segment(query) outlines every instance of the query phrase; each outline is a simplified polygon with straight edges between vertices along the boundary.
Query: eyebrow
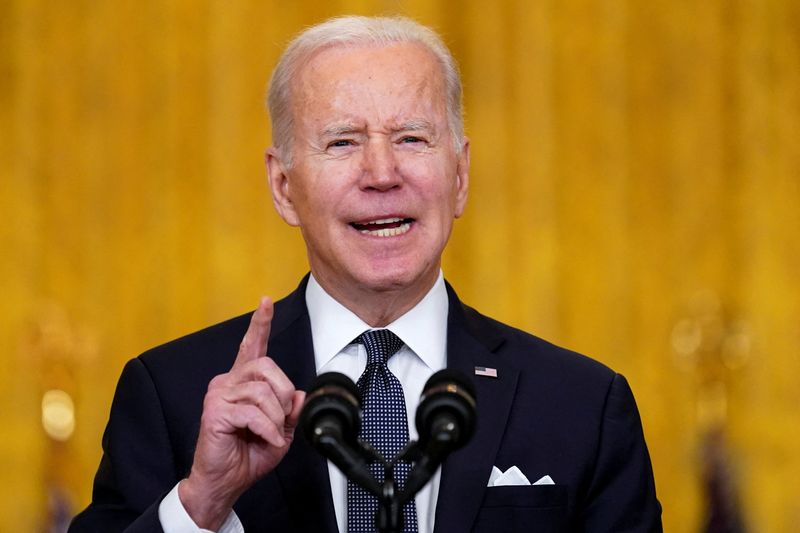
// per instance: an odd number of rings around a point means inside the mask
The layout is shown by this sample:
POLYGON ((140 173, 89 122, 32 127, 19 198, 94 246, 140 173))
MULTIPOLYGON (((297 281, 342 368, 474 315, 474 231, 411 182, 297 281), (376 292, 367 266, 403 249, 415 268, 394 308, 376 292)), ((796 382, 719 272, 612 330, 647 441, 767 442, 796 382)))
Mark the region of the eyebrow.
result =
MULTIPOLYGON (((364 128, 354 124, 345 123, 341 124, 333 124, 324 128, 321 132, 321 137, 335 137, 343 135, 347 135, 357 133, 363 133, 364 128)), ((412 119, 392 128, 393 132, 431 131, 434 129, 433 125, 430 121, 423 119, 412 119)))
POLYGON ((423 119, 414 119, 401 124, 394 131, 413 131, 434 130, 433 126, 431 122, 423 119))
POLYGON ((346 134, 359 133, 364 129, 353 124, 334 124, 324 128, 320 134, 324 137, 337 136, 346 134))

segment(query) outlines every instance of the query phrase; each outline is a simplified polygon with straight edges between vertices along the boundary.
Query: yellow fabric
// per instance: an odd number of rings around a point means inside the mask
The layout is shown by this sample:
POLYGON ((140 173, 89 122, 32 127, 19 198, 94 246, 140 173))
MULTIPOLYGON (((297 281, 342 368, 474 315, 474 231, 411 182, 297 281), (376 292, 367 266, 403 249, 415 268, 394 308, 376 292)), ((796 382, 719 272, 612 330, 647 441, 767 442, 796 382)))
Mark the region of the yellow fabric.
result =
POLYGON ((0 314, 0 531, 36 531, 48 518, 48 487, 63 487, 76 507, 86 505, 114 385, 124 361, 146 348, 254 307, 261 293, 279 297, 290 291, 307 267, 301 238, 272 212, 261 156, 270 140, 262 93, 282 45, 301 28, 336 14, 403 12, 439 29, 461 63, 466 91, 467 131, 472 140, 471 194, 465 217, 456 224, 444 270, 465 301, 498 318, 595 357, 627 375, 638 398, 651 451, 667 531, 692 531, 702 519, 700 437, 711 424, 724 423, 748 521, 763 531, 788 531, 796 528, 800 485, 800 386, 800 244, 800 5, 794 0, 567 0, 467 2, 437 0, 381 1, 150 0, 94 2, 9 0, 0 2, 0 280, 2 287, 0 314), (75 431, 65 443, 46 436, 41 420, 43 394, 51 389, 64 390, 75 403, 75 431), (700 322, 707 343, 693 348, 692 325, 700 322), (744 355, 730 364, 731 345, 744 355))

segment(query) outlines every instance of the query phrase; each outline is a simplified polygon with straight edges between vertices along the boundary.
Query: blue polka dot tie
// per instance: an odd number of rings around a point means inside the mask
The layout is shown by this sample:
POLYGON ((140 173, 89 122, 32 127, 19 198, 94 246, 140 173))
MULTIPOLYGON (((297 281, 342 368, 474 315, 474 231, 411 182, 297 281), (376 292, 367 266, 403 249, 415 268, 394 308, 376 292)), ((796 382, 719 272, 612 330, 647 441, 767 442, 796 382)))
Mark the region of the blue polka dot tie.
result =
MULTIPOLYGON (((402 386, 399 381, 388 369, 387 362, 403 345, 402 341, 388 329, 366 331, 355 341, 364 344, 367 354, 367 367, 357 383, 362 399, 363 417, 360 437, 368 442, 388 460, 394 458, 409 441, 408 423, 402 386)), ((377 498, 348 479, 347 503, 348 533, 363 533, 376 531, 375 518, 378 506, 377 498)), ((404 533, 414 533, 418 532, 415 501, 411 499, 403 508, 404 533)), ((394 478, 397 491, 404 487, 411 465, 402 461, 394 467, 394 478)), ((384 479, 384 466, 373 462, 369 467, 375 479, 381 484, 384 479)))

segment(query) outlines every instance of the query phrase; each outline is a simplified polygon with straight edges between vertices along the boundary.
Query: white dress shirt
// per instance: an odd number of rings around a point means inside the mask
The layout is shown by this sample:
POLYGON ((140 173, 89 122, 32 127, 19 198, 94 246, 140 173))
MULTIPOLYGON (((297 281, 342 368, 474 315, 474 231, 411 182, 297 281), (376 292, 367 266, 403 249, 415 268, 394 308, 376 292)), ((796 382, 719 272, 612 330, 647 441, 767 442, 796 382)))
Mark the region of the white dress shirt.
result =
MULTIPOLYGON (((399 379, 404 391, 410 439, 416 439, 415 414, 424 384, 431 374, 446 367, 446 340, 448 309, 448 299, 441 271, 437 280, 423 299, 413 308, 386 327, 403 341, 404 345, 388 362, 389 370, 399 379)), ((364 345, 352 343, 364 331, 374 329, 330 296, 311 275, 307 285, 305 297, 309 315, 317 374, 332 371, 342 372, 356 382, 366 367, 367 356, 364 345)), ((165 533, 191 533, 206 532, 195 525, 181 504, 176 486, 160 504, 159 517, 165 533)), ((419 533, 432 533, 440 478, 439 468, 430 481, 415 497, 419 533)), ((335 513, 339 531, 343 533, 347 532, 347 479, 332 463, 327 462, 335 513)), ((218 533, 242 533, 244 529, 233 510, 218 533)))

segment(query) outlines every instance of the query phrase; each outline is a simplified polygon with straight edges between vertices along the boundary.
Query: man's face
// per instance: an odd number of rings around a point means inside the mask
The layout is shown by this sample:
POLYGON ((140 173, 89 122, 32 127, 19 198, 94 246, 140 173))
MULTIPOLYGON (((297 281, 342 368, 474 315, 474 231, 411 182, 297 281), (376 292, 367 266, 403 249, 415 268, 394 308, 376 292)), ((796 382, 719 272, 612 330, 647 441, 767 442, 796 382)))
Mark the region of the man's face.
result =
POLYGON ((332 47, 317 53, 302 68, 292 85, 293 141, 293 166, 287 169, 273 148, 268 156, 271 185, 276 208, 287 223, 300 227, 306 243, 312 272, 325 288, 355 299, 365 291, 405 290, 418 291, 420 298, 434 282, 440 267, 440 256, 449 237, 454 219, 462 214, 466 201, 468 174, 468 144, 457 154, 447 120, 445 87, 440 68, 433 55, 419 44, 405 43, 382 47, 332 47))

